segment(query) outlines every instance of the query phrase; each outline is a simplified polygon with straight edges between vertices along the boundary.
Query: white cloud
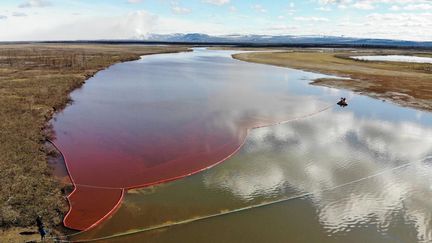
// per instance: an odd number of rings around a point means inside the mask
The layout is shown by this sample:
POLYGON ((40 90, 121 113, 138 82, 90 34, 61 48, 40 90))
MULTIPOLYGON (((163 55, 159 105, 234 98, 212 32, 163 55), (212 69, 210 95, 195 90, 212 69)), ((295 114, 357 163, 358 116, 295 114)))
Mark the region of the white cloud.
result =
POLYGON ((420 4, 411 4, 403 6, 399 5, 393 5, 390 9, 390 10, 397 11, 403 10, 410 11, 425 11, 432 10, 432 4, 429 4, 424 3, 420 4))
POLYGON ((37 21, 35 17, 31 16, 27 18, 14 18, 11 23, 18 27, 6 34, 0 33, 0 39, 5 40, 30 40, 76 40, 99 39, 127 39, 136 36, 144 35, 152 31, 158 20, 157 16, 145 11, 137 11, 125 15, 109 17, 101 17, 75 16, 72 18, 59 18, 58 15, 46 17, 37 21), (48 22, 54 18, 60 19, 55 25, 48 22), (33 27, 27 28, 31 23, 33 23, 33 27))
POLYGON ((176 5, 172 5, 174 6, 171 6, 171 11, 176 14, 187 14, 191 13, 191 10, 187 8, 176 5))
POLYGON ((128 3, 134 4, 143 2, 143 0, 127 0, 128 3))
POLYGON ((371 4, 373 3, 367 2, 357 2, 351 6, 355 7, 353 8, 364 10, 370 10, 375 9, 374 5, 371 4))
MULTIPOLYGON (((285 34, 287 33, 297 35, 317 35, 340 36, 345 36, 363 38, 378 38, 423 41, 432 41, 432 32, 428 31, 432 25, 432 14, 430 11, 418 12, 410 12, 394 13, 390 12, 384 13, 374 13, 366 15, 354 15, 348 14, 341 16, 335 15, 330 19, 320 19, 324 16, 318 14, 312 17, 298 15, 294 20, 298 22, 299 27, 296 31, 277 32, 272 29, 268 31, 274 34, 285 34), (304 24, 299 23, 304 21, 304 24), (311 23, 320 23, 314 24, 311 23)), ((389 5, 400 6, 398 2, 402 0, 397 0, 394 5, 392 0, 389 5)), ((335 4, 342 2, 332 1, 335 4)), ((324 5, 320 7, 333 7, 324 5)), ((347 7, 352 7, 353 2, 347 7)), ((279 23, 275 23, 268 26, 274 25, 279 23)), ((377 1, 370 2, 376 3, 377 1)), ((334 11, 339 11, 335 9, 334 11)))
MULTIPOLYGON (((110 39, 127 38, 144 35, 149 32, 157 34, 175 32, 173 33, 201 32, 212 35, 225 34, 243 34, 284 35, 288 34, 297 35, 323 35, 395 39, 432 41, 432 34, 429 30, 432 23, 430 10, 420 10, 430 8, 431 3, 414 0, 310 0, 315 2, 316 6, 312 5, 311 9, 318 9, 324 11, 333 10, 331 19, 320 12, 316 12, 316 15, 309 16, 289 1, 280 9, 280 13, 276 14, 264 5, 250 5, 250 9, 258 13, 265 13, 256 18, 244 15, 232 4, 224 4, 231 1, 224 0, 212 3, 218 5, 222 4, 226 12, 201 21, 196 21, 184 15, 180 18, 173 15, 162 15, 152 14, 155 20, 145 28, 124 26, 125 31, 118 30, 114 21, 118 21, 117 26, 122 26, 126 18, 131 18, 132 13, 127 9, 118 9, 106 6, 103 11, 98 11, 94 5, 88 4, 80 5, 81 10, 75 9, 64 9, 58 5, 51 8, 40 8, 37 15, 29 12, 16 10, 8 12, 1 12, 0 29, 7 29, 7 32, 0 32, 0 40, 18 40, 53 39, 57 37, 63 39, 83 39, 106 38, 110 39), (381 3, 386 3, 387 12, 383 12, 373 15, 344 13, 337 8, 350 8, 355 11, 354 7, 365 8, 369 5, 382 9, 381 3), (94 26, 93 21, 102 27, 93 32, 79 33, 78 29, 74 31, 75 37, 59 27, 68 28, 75 25, 94 26), (26 13, 27 17, 18 18, 19 12, 26 13), (401 12, 393 12, 388 9, 392 6, 392 10, 398 10, 401 12), (293 23, 283 23, 292 19, 293 23), (102 23, 107 20, 107 27, 102 23), (78 11, 82 15, 75 15, 78 11), (104 29, 107 33, 101 34, 104 29), (347 16, 351 19, 343 19, 347 16), (292 28, 296 24, 298 28, 292 28), (360 1, 363 5, 359 5, 360 1)), ((165 1, 168 8, 173 14, 194 14, 197 12, 187 6, 180 5, 181 1, 175 0, 165 1)), ((47 1, 33 1, 25 1, 29 6, 42 6, 46 5, 47 1)), ((127 0, 118 0, 126 4, 127 0)), ((140 18, 136 16, 132 18, 140 18)))
POLYGON ((5 41, 34 40, 89 40, 112 39, 125 39, 146 37, 149 33, 164 34, 168 34, 182 32, 186 33, 197 32, 216 35, 235 32, 234 27, 230 28, 221 23, 216 23, 198 22, 190 20, 173 17, 161 17, 146 11, 135 11, 126 14, 114 16, 107 16, 69 15, 62 13, 53 13, 41 15, 32 15, 25 18, 8 18, 5 16, 4 20, 0 21, 0 29, 8 29, 8 32, 0 32, 0 40, 5 41), (59 19, 54 24, 51 19, 59 19))
POLYGON ((326 22, 330 21, 328 19, 323 17, 309 16, 308 17, 300 16, 301 17, 296 17, 293 19, 297 21, 312 22, 326 22))
POLYGON ((328 4, 347 4, 353 2, 350 0, 319 0, 318 2, 321 4, 327 5, 328 4))
POLYGON ((394 11, 398 11, 401 10, 401 7, 397 6, 398 5, 394 5, 390 7, 390 10, 394 11))
POLYGON ((432 10, 432 4, 416 4, 414 5, 409 5, 403 8, 406 10, 432 10))
POLYGON ((0 20, 4 20, 7 19, 7 16, 3 15, 0 15, 0 20))
POLYGON ((333 4, 354 4, 359 3, 378 4, 382 3, 387 4, 408 4, 425 3, 429 3, 432 1, 428 0, 318 0, 317 2, 320 4, 324 5, 333 4))
POLYGON ((24 17, 28 15, 26 13, 18 12, 14 12, 13 11, 12 16, 17 17, 24 17))
POLYGON ((333 10, 329 7, 325 7, 321 6, 321 7, 316 8, 317 10, 322 11, 326 11, 327 12, 333 10))
POLYGON ((430 0, 316 0, 321 5, 338 5, 338 8, 343 9, 350 7, 357 9, 366 10, 370 10, 375 9, 375 4, 395 4, 389 10, 398 11, 403 9, 406 10, 428 10, 432 9, 430 0))
POLYGON ((51 6, 52 4, 50 1, 46 0, 27 0, 27 1, 19 5, 19 8, 27 8, 40 7, 44 7, 51 6))
POLYGON ((171 12, 172 12, 176 14, 188 14, 192 12, 193 11, 188 8, 187 8, 180 6, 178 2, 171 2, 171 12))
POLYGON ((258 12, 262 13, 266 13, 267 11, 263 6, 259 4, 256 4, 252 6, 252 10, 253 9, 258 12))
POLYGON ((220 5, 218 6, 224 5, 230 3, 230 0, 204 0, 204 2, 209 3, 215 5, 220 5))
POLYGON ((377 28, 380 27, 404 27, 408 26, 415 27, 421 27, 432 26, 432 13, 421 13, 417 14, 409 13, 403 13, 397 14, 391 13, 381 14, 375 13, 367 16, 366 18, 370 24, 374 24, 377 28))
POLYGON ((295 11, 296 13, 295 3, 291 2, 288 4, 288 6, 287 11, 288 15, 294 15, 295 11))

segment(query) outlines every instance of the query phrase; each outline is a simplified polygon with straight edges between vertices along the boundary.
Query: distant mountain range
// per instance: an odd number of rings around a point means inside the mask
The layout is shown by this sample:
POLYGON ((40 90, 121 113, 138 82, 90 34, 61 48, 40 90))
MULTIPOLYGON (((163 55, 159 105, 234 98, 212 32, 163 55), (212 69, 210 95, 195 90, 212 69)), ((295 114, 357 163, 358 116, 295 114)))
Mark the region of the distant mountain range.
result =
POLYGON ((282 35, 277 36, 269 35, 234 35, 214 36, 198 33, 192 33, 190 34, 171 34, 167 35, 153 34, 138 38, 138 40, 151 42, 188 43, 201 43, 240 44, 263 45, 347 45, 360 46, 364 45, 369 46, 421 47, 432 48, 432 42, 422 42, 398 40, 384 39, 357 38, 326 36, 304 36, 282 35))
MULTIPOLYGON (((198 33, 191 33, 187 34, 151 34, 131 39, 117 40, 88 40, 66 41, 40 41, 37 43, 90 43, 113 44, 176 44, 211 45, 230 45, 258 47, 262 46, 289 47, 338 47, 342 48, 344 47, 399 48, 409 48, 432 49, 432 41, 423 42, 386 39, 361 38, 326 36, 305 36, 283 35, 232 35, 214 36, 198 33)), ((3 42, 6 43, 35 43, 30 41, 24 41, 22 42, 3 42)))

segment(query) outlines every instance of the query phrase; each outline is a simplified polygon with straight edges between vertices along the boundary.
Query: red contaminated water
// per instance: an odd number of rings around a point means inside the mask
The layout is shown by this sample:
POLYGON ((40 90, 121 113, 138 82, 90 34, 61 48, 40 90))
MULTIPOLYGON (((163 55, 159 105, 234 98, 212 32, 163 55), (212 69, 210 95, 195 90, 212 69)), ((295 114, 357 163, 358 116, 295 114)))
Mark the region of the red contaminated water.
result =
POLYGON ((82 88, 72 94, 73 104, 68 107, 52 121, 56 135, 55 142, 64 155, 69 174, 75 186, 75 190, 69 196, 70 210, 63 222, 69 228, 80 230, 89 229, 108 217, 119 205, 126 189, 144 187, 188 176, 220 163, 235 153, 242 146, 249 128, 266 125, 318 111, 319 106, 309 105, 301 107, 293 106, 293 102, 285 102, 294 96, 284 89, 288 80, 266 80, 269 72, 285 72, 281 69, 261 67, 257 69, 252 64, 243 64, 226 57, 209 57, 204 54, 196 53, 161 55, 146 57, 142 61, 119 64, 99 73, 82 88))
MULTIPOLYGON (((94 226, 110 214, 119 204, 125 189, 144 187, 169 181, 184 177, 198 172, 225 160, 232 155, 240 148, 246 137, 247 127, 239 127, 236 134, 221 130, 208 131, 192 123, 190 129, 183 128, 182 132, 176 136, 169 132, 165 133, 154 129, 155 134, 148 134, 149 140, 143 139, 141 143, 136 143, 128 150, 121 148, 116 149, 113 147, 109 149, 95 140, 88 138, 84 141, 73 143, 63 144, 59 146, 66 158, 68 169, 75 184, 75 189, 69 197, 71 208, 64 221, 65 226, 79 230, 84 230, 94 226)), ((114 145, 116 141, 112 141, 114 145)))

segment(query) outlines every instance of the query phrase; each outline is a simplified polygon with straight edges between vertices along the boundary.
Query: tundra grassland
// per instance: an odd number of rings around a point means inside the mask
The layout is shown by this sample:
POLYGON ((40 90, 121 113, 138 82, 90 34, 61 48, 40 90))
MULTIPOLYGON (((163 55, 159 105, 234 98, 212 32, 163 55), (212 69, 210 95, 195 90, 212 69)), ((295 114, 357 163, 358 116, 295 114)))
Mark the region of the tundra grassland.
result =
POLYGON ((52 44, 0 44, 0 186, 0 242, 21 242, 31 239, 37 239, 37 235, 20 235, 23 231, 32 232, 38 231, 34 228, 36 215, 40 215, 47 227, 55 234, 61 234, 65 229, 61 227, 63 217, 68 210, 64 186, 54 179, 52 166, 48 163, 49 156, 56 156, 55 151, 45 146, 46 140, 54 136, 48 124, 56 112, 60 111, 71 101, 69 96, 70 92, 82 86, 86 80, 99 71, 116 63, 139 59, 143 55, 188 51, 188 47, 171 46, 116 45, 52 44))

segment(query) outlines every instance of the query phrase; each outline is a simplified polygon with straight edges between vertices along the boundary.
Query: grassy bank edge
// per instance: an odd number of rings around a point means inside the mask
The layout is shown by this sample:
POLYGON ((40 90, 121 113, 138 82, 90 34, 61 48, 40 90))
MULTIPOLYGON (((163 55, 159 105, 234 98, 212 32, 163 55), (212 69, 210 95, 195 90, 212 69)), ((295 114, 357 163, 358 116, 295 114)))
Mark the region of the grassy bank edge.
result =
MULTIPOLYGON (((41 115, 44 119, 43 124, 39 124, 40 132, 44 139, 39 139, 39 144, 38 149, 41 150, 44 146, 45 139, 52 139, 54 134, 49 125, 51 120, 56 113, 60 112, 71 102, 69 94, 75 90, 82 87, 86 81, 100 71, 104 70, 116 64, 126 62, 138 60, 143 56, 149 55, 171 53, 175 53, 191 51, 188 46, 176 47, 172 46, 165 48, 160 47, 155 50, 150 47, 140 46, 131 51, 131 46, 121 46, 109 47, 109 51, 103 48, 108 48, 100 45, 76 45, 72 46, 68 45, 47 45, 39 44, 37 45, 20 45, 8 46, 0 45, 0 49, 5 48, 15 50, 14 48, 21 49, 30 48, 38 50, 40 47, 42 52, 53 49, 54 54, 59 55, 55 58, 62 59, 61 55, 63 51, 67 52, 77 50, 80 52, 85 52, 89 50, 97 54, 103 54, 104 62, 109 58, 110 61, 92 70, 84 69, 79 73, 75 73, 71 76, 66 72, 65 78, 73 78, 72 85, 68 87, 64 97, 51 109, 44 110, 41 115), (110 59, 108 55, 112 55, 110 59)), ((35 227, 27 223, 24 225, 13 225, 0 227, 0 242, 23 242, 35 240, 39 238, 38 234, 30 235, 20 235, 19 232, 37 232, 35 227)), ((61 225, 53 226, 50 222, 46 222, 52 233, 56 235, 60 235, 71 231, 61 225)), ((23 65, 22 70, 18 69, 17 71, 27 72, 32 69, 23 65)), ((67 200, 64 199, 62 203, 66 205, 62 213, 67 213, 67 200)), ((41 175, 41 180, 47 176, 53 176, 48 172, 41 175)), ((7 157, 0 156, 0 162, 5 162, 7 157)), ((58 184, 58 191, 62 191, 63 186, 58 184)), ((0 83, 0 89, 6 89, 1 82, 0 83)), ((7 75, 3 75, 2 79, 8 79, 7 75)), ((2 142, 8 140, 2 138, 2 142)), ((46 157, 51 156, 47 154, 46 157)))

